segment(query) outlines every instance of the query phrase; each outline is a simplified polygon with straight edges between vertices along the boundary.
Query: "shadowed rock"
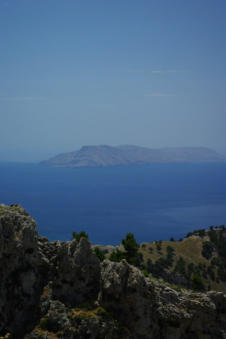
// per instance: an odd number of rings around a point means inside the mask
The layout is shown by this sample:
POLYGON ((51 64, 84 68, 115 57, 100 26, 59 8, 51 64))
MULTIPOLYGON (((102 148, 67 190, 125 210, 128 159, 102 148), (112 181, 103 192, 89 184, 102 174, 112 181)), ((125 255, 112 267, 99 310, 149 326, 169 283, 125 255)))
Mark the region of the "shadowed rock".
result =
POLYGON ((96 339, 100 338, 113 339, 120 338, 149 339, 226 339, 226 297, 223 293, 211 291, 206 293, 195 293, 185 290, 178 292, 159 282, 144 277, 140 270, 123 260, 119 263, 115 263, 108 260, 102 262, 93 254, 89 241, 83 237, 79 243, 75 240, 67 242, 54 241, 50 243, 47 238, 38 237, 35 222, 21 206, 8 206, 0 205, 0 338, 34 338, 61 338, 65 339, 82 338, 96 339))

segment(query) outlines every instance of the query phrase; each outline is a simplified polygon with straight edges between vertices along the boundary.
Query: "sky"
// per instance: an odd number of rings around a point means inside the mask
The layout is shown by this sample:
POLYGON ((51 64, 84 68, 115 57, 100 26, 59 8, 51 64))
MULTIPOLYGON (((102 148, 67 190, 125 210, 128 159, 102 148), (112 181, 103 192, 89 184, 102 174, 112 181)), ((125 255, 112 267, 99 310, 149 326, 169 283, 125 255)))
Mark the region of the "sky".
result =
POLYGON ((15 0, 0 0, 0 161, 17 161, 36 162, 57 154, 79 149, 83 145, 111 145, 130 144, 156 148, 186 146, 200 146, 209 147, 226 154, 225 130, 226 126, 226 0, 15 0))

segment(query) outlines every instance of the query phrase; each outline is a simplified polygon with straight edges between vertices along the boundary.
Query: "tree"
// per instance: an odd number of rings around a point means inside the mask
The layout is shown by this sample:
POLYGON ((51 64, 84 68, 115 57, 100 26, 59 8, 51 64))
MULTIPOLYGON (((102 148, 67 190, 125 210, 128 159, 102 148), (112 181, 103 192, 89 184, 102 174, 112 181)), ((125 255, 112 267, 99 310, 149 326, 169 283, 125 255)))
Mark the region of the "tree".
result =
POLYGON ((88 234, 84 231, 79 232, 81 233, 73 232, 72 233, 73 239, 75 239, 79 242, 81 238, 85 238, 88 239, 88 234))
POLYGON ((125 256, 128 262, 132 264, 138 264, 138 252, 139 246, 135 239, 134 235, 131 233, 127 233, 125 239, 122 239, 122 243, 124 247, 125 251, 125 256))
POLYGON ((146 269, 148 273, 151 273, 153 269, 153 264, 151 259, 149 257, 147 261, 146 269))
POLYGON ((162 246, 162 240, 158 240, 160 241, 156 241, 156 247, 158 252, 161 252, 162 246))
POLYGON ((186 272, 186 268, 185 264, 186 264, 183 258, 181 257, 179 257, 179 258, 174 269, 174 271, 180 273, 182 275, 184 275, 186 272))
POLYGON ((214 247, 212 243, 208 241, 204 241, 206 242, 203 242, 202 254, 205 258, 210 259, 212 256, 212 252, 214 251, 214 247))

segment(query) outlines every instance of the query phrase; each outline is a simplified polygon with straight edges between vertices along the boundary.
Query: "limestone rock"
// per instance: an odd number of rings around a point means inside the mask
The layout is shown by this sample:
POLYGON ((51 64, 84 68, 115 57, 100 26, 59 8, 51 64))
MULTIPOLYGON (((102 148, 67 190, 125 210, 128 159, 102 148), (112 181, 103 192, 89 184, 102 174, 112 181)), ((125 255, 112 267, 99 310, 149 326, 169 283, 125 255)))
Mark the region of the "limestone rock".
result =
POLYGON ((35 222, 21 206, 15 206, 9 207, 2 205, 0 207, 0 296, 0 333, 12 332, 17 333, 19 337, 25 326, 33 323, 36 318, 39 301, 39 296, 41 292, 42 284, 39 272, 39 258, 37 241, 38 237, 35 222))
POLYGON ((71 306, 75 306, 83 302, 96 299, 99 291, 100 269, 100 263, 98 258, 93 253, 91 249, 90 244, 85 238, 82 238, 78 244, 74 239, 72 242, 64 243, 58 246, 55 260, 56 268, 55 274, 52 287, 53 291, 53 297, 62 301, 66 304, 71 306))
POLYGON ((155 283, 144 277, 138 269, 124 262, 118 263, 113 263, 106 260, 102 263, 101 274, 101 287, 99 295, 99 301, 109 312, 113 312, 115 318, 121 319, 126 327, 129 329, 131 338, 170 338, 175 339, 204 338, 208 339, 217 338, 224 338, 226 331, 226 296, 218 292, 210 292, 207 294, 187 292, 179 293, 168 287, 163 284, 155 283))
POLYGON ((82 338, 96 339, 100 338, 111 339, 123 338, 144 339, 226 339, 226 296, 222 293, 212 291, 205 293, 196 293, 184 290, 179 292, 174 290, 165 284, 145 277, 139 269, 128 264, 124 259, 118 264, 105 259, 101 264, 98 258, 94 255, 88 240, 83 238, 78 242, 74 240, 66 242, 55 241, 50 243, 47 238, 41 237, 37 234, 35 222, 21 206, 15 205, 8 207, 0 204, 0 338, 9 339, 49 339, 56 338, 67 339, 82 338))

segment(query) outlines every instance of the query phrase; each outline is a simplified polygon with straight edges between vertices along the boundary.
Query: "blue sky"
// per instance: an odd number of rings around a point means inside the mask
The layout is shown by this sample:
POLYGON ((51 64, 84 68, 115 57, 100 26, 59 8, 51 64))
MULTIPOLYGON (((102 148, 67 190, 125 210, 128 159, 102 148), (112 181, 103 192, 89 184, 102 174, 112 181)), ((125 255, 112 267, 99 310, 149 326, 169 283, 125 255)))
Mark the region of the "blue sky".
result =
POLYGON ((133 144, 151 147, 180 146, 205 146, 226 153, 225 133, 226 115, 226 0, 220 0, 90 0, 0 0, 0 161, 38 161, 61 152, 76 150, 83 145, 110 144, 108 145, 133 144))

